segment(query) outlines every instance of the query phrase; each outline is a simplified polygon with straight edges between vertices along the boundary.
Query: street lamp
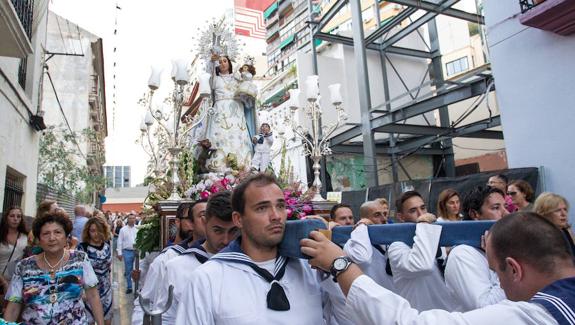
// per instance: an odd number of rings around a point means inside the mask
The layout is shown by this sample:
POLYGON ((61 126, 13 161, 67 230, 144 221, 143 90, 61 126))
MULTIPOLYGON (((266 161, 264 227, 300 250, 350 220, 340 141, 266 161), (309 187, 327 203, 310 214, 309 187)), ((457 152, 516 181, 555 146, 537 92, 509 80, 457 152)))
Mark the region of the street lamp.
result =
POLYGON ((295 134, 305 142, 304 151, 304 155, 309 155, 313 162, 314 178, 313 185, 316 191, 315 195, 311 202, 321 202, 326 200, 321 195, 321 188, 322 184, 319 176, 321 167, 320 162, 322 156, 326 156, 332 153, 328 145, 328 139, 341 124, 348 118, 342 106, 342 99, 340 91, 340 84, 334 84, 329 86, 330 94, 330 102, 334 105, 337 112, 337 118, 335 122, 322 126, 320 131, 320 119, 322 114, 322 110, 318 101, 320 97, 319 90, 318 75, 312 75, 307 78, 305 84, 307 103, 303 109, 307 116, 311 122, 311 130, 305 129, 303 126, 296 123, 295 115, 299 107, 299 101, 300 89, 290 89, 290 99, 288 103, 291 111, 290 124, 295 134))

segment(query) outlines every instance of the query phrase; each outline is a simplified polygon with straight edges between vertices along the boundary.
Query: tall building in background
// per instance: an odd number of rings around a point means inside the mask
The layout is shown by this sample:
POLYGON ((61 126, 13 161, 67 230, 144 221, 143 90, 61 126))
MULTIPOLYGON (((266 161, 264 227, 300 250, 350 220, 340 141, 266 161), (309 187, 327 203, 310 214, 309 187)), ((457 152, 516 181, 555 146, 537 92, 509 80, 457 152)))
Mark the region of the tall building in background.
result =
POLYGON ((110 188, 131 187, 131 166, 104 166, 104 173, 106 180, 106 187, 110 188))
MULTIPOLYGON (((74 134, 73 144, 69 144, 71 150, 77 153, 75 157, 78 168, 86 168, 92 177, 103 177, 102 168, 105 162, 105 149, 104 140, 107 136, 107 118, 105 90, 103 39, 87 31, 80 26, 50 11, 48 19, 48 30, 46 50, 46 72, 44 80, 42 109, 45 113, 44 119, 47 126, 74 134)), ((97 193, 105 188, 91 188, 87 185, 91 199, 87 203, 97 203, 97 193)), ((43 181, 41 173, 39 182, 43 181)))

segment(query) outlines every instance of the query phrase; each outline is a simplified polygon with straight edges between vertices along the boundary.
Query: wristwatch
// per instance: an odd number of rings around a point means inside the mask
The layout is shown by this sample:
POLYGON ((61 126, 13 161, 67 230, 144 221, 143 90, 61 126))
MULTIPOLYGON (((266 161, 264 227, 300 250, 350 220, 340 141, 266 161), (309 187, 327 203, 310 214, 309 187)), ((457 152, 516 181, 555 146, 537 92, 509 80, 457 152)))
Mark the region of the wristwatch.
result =
POLYGON ((335 281, 339 275, 348 269, 352 262, 350 258, 346 256, 341 256, 334 259, 330 268, 330 273, 334 278, 335 281))

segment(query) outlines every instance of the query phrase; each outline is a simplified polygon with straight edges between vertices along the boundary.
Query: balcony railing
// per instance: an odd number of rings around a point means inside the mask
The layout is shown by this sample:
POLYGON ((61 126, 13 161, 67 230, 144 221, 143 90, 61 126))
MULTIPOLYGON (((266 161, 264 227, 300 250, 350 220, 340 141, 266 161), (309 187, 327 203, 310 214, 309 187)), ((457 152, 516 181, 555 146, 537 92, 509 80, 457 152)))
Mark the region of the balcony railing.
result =
POLYGON ((32 30, 33 14, 34 0, 11 0, 12 3, 16 11, 18 17, 20 21, 29 40, 31 41, 32 37, 32 30))

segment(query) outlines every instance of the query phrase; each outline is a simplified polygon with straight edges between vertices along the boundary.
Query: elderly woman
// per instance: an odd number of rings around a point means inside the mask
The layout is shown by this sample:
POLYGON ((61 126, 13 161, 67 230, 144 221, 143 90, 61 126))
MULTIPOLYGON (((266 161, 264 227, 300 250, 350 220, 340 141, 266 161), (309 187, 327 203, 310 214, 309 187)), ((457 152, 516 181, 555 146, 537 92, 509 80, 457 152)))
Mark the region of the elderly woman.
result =
POLYGON ((437 211, 438 217, 437 221, 443 222, 450 221, 459 221, 463 218, 460 214, 460 208, 461 206, 459 193, 453 189, 449 188, 444 190, 439 194, 437 206, 437 211))
MULTIPOLYGON (((87 221, 82 233, 82 241, 78 247, 78 249, 86 252, 98 279, 98 291, 104 314, 105 324, 110 325, 112 317, 112 299, 111 276, 112 252, 110 244, 110 233, 107 222, 103 218, 103 213, 101 217, 93 217, 87 221)), ((88 314, 90 323, 94 323, 94 317, 92 309, 87 306, 88 314)))
POLYGON ((57 211, 45 213, 34 220, 32 231, 43 251, 39 254, 21 260, 17 265, 6 296, 7 304, 4 316, 6 321, 14 321, 19 320, 19 315, 23 324, 84 324, 88 322, 84 303, 82 298, 84 294, 95 315, 97 324, 104 324, 104 318, 98 292, 96 286, 98 281, 91 265, 85 253, 66 249, 68 237, 72 229, 72 223, 65 213, 57 211))
POLYGON ((508 186, 507 193, 511 196, 513 204, 518 207, 518 211, 532 211, 533 207, 534 192, 530 184, 523 180, 516 180, 511 182, 508 186))
POLYGON ((549 220, 562 230, 574 253, 575 253, 575 237, 571 228, 571 226, 568 222, 568 217, 569 203, 563 196, 549 192, 543 192, 535 201, 533 207, 533 211, 549 220))

